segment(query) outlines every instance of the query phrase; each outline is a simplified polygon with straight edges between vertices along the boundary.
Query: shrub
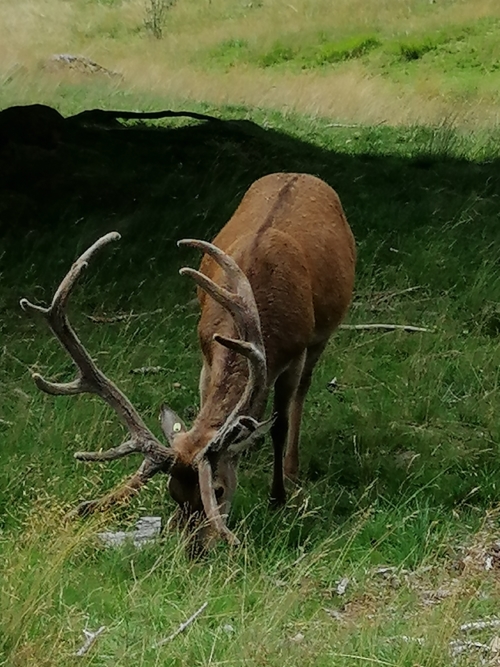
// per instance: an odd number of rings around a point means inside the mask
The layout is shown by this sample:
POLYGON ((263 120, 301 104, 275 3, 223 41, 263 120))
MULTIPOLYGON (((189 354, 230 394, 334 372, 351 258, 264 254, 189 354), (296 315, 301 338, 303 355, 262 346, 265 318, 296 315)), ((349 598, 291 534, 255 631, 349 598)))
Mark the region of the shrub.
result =
POLYGON ((223 41, 210 51, 209 58, 226 67, 232 67, 241 62, 247 62, 249 55, 249 46, 247 40, 237 38, 223 41))
POLYGON ((399 44, 399 52, 403 60, 410 61, 417 60, 427 53, 436 49, 438 44, 428 39, 426 39, 420 42, 407 42, 399 44))
POLYGON ((167 11, 172 8, 176 1, 177 0, 146 0, 146 17, 144 20, 144 24, 147 30, 157 39, 161 39, 163 35, 163 29, 165 24, 167 11))
POLYGON ((259 57, 258 64, 262 67, 269 67, 293 60, 295 59, 296 53, 293 48, 285 45, 277 41, 271 50, 259 57))
POLYGON ((317 51, 314 58, 317 64, 325 64, 339 62, 360 57, 377 47, 380 46, 380 41, 376 38, 372 36, 360 36, 339 42, 327 42, 321 45, 317 51))

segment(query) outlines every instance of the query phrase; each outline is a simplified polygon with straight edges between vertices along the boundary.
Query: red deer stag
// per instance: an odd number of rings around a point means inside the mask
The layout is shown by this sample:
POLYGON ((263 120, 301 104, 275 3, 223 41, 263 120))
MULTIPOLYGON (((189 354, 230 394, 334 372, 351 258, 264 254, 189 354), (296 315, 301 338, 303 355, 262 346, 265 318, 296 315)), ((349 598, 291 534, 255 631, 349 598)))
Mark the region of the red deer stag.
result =
POLYGON ((200 381, 200 412, 188 431, 179 417, 166 406, 161 407, 160 422, 169 446, 163 445, 145 424, 126 396, 99 370, 69 324, 65 314, 68 298, 79 276, 97 250, 120 236, 115 231, 101 238, 77 260, 59 286, 49 309, 34 305, 23 299, 20 304, 43 314, 56 337, 71 356, 79 371, 77 379, 66 384, 52 383, 34 373, 34 381, 40 389, 55 396, 88 392, 98 395, 112 407, 130 432, 130 438, 120 446, 104 451, 75 453, 77 459, 87 461, 113 460, 135 452, 145 456, 141 467, 119 488, 101 499, 84 502, 75 510, 79 514, 105 508, 134 494, 157 472, 170 473, 169 492, 178 505, 177 519, 196 530, 198 546, 206 546, 216 535, 237 543, 225 522, 236 485, 236 468, 240 452, 269 429, 275 454, 270 498, 277 504, 285 503, 284 476, 294 479, 298 471, 298 441, 303 407, 314 367, 332 334, 343 318, 351 301, 355 264, 355 243, 336 192, 323 181, 311 175, 276 173, 261 178, 250 187, 236 211, 211 244, 200 240, 179 240, 179 245, 197 248, 205 254, 199 270, 181 268, 181 273, 192 277, 197 284, 201 315, 198 330, 203 359, 200 381), (267 399, 274 386, 273 418, 262 421, 267 399))

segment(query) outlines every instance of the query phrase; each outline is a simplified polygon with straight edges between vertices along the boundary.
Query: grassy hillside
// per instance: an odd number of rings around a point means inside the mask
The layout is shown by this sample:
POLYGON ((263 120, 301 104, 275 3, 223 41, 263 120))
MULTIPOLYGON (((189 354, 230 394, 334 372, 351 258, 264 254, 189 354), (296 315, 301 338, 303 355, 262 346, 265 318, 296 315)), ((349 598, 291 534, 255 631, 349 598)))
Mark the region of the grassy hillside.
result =
POLYGON ((0 667, 141 666, 361 667, 368 664, 399 667, 497 664, 500 644, 495 623, 470 628, 462 624, 497 617, 499 596, 499 443, 500 295, 498 109, 500 9, 497 0, 379 0, 295 1, 178 0, 167 13, 161 41, 148 34, 144 0, 24 0, 0 3, 0 106, 43 101, 68 114, 95 107, 131 109, 187 108, 223 117, 224 123, 198 123, 182 120, 70 131, 54 150, 20 143, 0 148, 0 667), (33 370, 60 381, 72 378, 73 366, 39 320, 20 311, 20 297, 46 304, 73 260, 101 234, 118 229, 123 239, 100 252, 75 291, 69 317, 99 365, 129 396, 156 433, 158 406, 165 400, 190 423, 198 405, 199 353, 193 285, 177 273, 180 266, 198 264, 199 254, 175 246, 181 237, 211 238, 229 218, 249 185, 261 175, 280 170, 311 172, 337 189, 356 238, 359 260, 349 324, 388 323, 426 326, 427 332, 339 330, 317 368, 305 410, 299 486, 290 489, 289 504, 275 513, 267 505, 272 450, 269 443, 244 458, 230 523, 243 545, 232 552, 223 543, 199 563, 186 560, 183 536, 166 529, 158 541, 143 548, 104 549, 95 536, 100 529, 131 528, 141 515, 161 516, 164 526, 174 508, 163 479, 155 478, 132 504, 91 520, 64 522, 66 510, 113 487, 139 463, 125 459, 108 465, 76 463, 73 451, 114 446, 124 434, 114 415, 95 398, 42 396, 29 377, 33 370), (85 54, 118 75, 47 68, 52 53, 85 54), (73 655, 84 642, 83 629, 106 628, 85 658, 73 655), (186 630, 160 648, 157 644, 206 603, 206 608, 186 630))
POLYGON ((39 102, 57 100, 62 109, 67 102, 56 93, 62 78, 71 80, 101 77, 57 70, 51 72, 48 62, 52 54, 69 52, 84 55, 120 75, 109 84, 103 76, 102 104, 120 103, 119 92, 134 90, 141 96, 143 108, 151 93, 167 98, 174 104, 200 99, 215 104, 243 104, 331 117, 338 121, 389 124, 442 123, 472 127, 497 125, 500 81, 500 6, 496 0, 423 0, 368 2, 361 0, 312 0, 247 2, 240 0, 179 0, 165 13, 162 40, 154 39, 146 28, 148 0, 22 0, 16 3, 0 3, 0 77, 4 104, 30 100, 35 90, 39 102))
MULTIPOLYGON (((71 665, 84 627, 108 627, 86 660, 94 665, 271 665, 450 664, 450 641, 463 639, 460 623, 497 612, 497 567, 484 571, 499 525, 490 509, 498 501, 498 303, 500 298, 496 138, 463 136, 446 129, 338 129, 323 121, 253 113, 266 129, 247 121, 108 131, 95 130, 73 135, 56 151, 20 147, 3 153, 0 198, 2 217, 0 401, 1 454, 0 483, 2 573, 1 648, 5 665, 71 665), (243 461, 231 524, 245 544, 232 554, 222 544, 204 563, 187 564, 181 536, 166 531, 160 542, 138 552, 128 548, 109 553, 95 542, 97 528, 127 526, 146 513, 167 519, 173 508, 162 479, 155 480, 133 504, 112 516, 63 525, 61 515, 80 499, 92 497, 116 484, 137 461, 119 461, 109 466, 76 464, 72 451, 115 445, 121 430, 113 414, 90 397, 56 399, 41 395, 29 379, 30 368, 57 379, 71 378, 72 366, 40 322, 21 313, 17 301, 22 295, 45 303, 74 257, 100 234, 117 228, 123 240, 97 258, 75 295, 71 318, 101 367, 124 388, 155 430, 158 405, 165 399, 189 421, 197 403, 197 374, 201 362, 195 336, 196 310, 191 304, 194 287, 177 273, 179 266, 198 262, 196 254, 178 250, 174 242, 183 235, 210 238, 231 214, 248 185, 260 175, 278 170, 301 170, 321 175, 338 190, 357 239, 360 263, 350 323, 385 322, 426 326, 431 333, 338 331, 318 368, 306 409, 301 458, 302 478, 286 509, 276 514, 266 507, 271 453, 268 445, 243 461), (153 646, 207 601, 209 606, 192 628, 161 650, 153 646), (159 365, 160 374, 134 374, 133 369, 159 365), (336 587, 345 576, 350 582, 342 596, 336 587), (326 385, 335 376, 340 387, 331 394, 326 385), (112 321, 95 325, 89 315, 112 321)), ((231 119, 248 113, 241 109, 210 109, 231 119)), ((477 652, 465 651, 464 664, 476 664, 477 652)), ((493 631, 485 629, 479 639, 489 643, 493 631)), ((79 89, 65 88, 73 101, 79 89)))

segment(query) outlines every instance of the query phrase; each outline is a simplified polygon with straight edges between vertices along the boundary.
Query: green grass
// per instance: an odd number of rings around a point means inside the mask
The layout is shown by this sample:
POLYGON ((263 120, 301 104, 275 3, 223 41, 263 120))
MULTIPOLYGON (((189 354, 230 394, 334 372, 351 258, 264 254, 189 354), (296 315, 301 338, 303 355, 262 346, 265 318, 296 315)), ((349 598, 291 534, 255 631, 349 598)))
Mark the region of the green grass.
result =
MULTIPOLYGON (((498 613, 498 574, 484 569, 485 558, 498 535, 498 516, 487 512, 499 501, 498 344, 498 304, 500 300, 497 133, 462 134, 450 128, 333 128, 328 121, 236 107, 213 109, 201 104, 190 107, 224 116, 227 124, 137 126, 117 133, 95 130, 72 136, 55 152, 19 147, 1 155, 4 178, 0 184, 0 431, 2 464, 0 468, 0 665, 73 665, 84 627, 108 627, 85 661, 93 665, 390 665, 449 665, 449 640, 460 638, 459 623, 498 613), (39 320, 19 311, 20 296, 45 303, 74 258, 101 234, 117 228, 123 239, 98 255, 73 296, 71 319, 100 366, 125 390, 156 433, 158 405, 165 399, 189 421, 198 401, 197 378, 200 366, 193 285, 178 275, 178 267, 199 262, 197 253, 176 249, 176 239, 188 236, 211 238, 228 219, 250 183, 263 174, 278 170, 314 172, 337 189, 358 242, 359 263, 350 323, 387 322, 427 326, 432 333, 338 331, 317 368, 306 409, 301 452, 301 484, 283 510, 274 514, 267 505, 271 453, 269 443, 243 460, 230 524, 244 545, 233 553, 222 544, 201 563, 186 561, 183 537, 166 531, 159 542, 142 549, 103 550, 94 537, 102 527, 128 526, 143 514, 160 515, 165 523, 173 509, 163 479, 155 479, 129 507, 88 522, 62 524, 63 511, 110 488, 139 463, 125 460, 104 466, 75 463, 73 451, 113 446, 123 435, 114 415, 95 398, 56 398, 40 394, 28 374, 33 368, 59 381, 71 378, 73 367, 39 320), (153 646, 207 601, 207 611, 183 634, 160 650, 153 646), (86 315, 130 314, 121 322, 94 324, 86 315), (162 374, 140 376, 130 371, 143 366, 162 366, 162 374), (344 596, 335 591, 343 576, 351 580, 344 596), (376 574, 379 566, 395 567, 392 576, 376 574), (334 376, 340 387, 332 394, 326 387, 334 376)), ((163 100, 141 99, 121 90, 60 85, 56 104, 66 113, 106 103, 131 108, 168 105, 163 100)), ((477 654, 469 654, 463 664, 477 664, 477 654)))
MULTIPOLYGON (((301 45, 295 48, 285 45, 279 41, 274 44, 269 51, 257 56, 256 61, 259 66, 267 67, 295 61, 303 69, 312 68, 342 62, 353 59, 359 58, 376 48, 379 44, 379 40, 373 36, 358 35, 350 38, 338 41, 331 41, 326 34, 320 34, 317 43, 309 46, 301 45)), ((238 55, 246 55, 240 51, 238 55)))
POLYGON ((486 73, 495 71, 500 65, 500 52, 498 48, 500 21, 494 18, 483 18, 466 25, 451 25, 431 31, 402 31, 400 35, 378 32, 370 34, 356 33, 346 37, 323 30, 305 35, 298 39, 295 32, 283 35, 268 48, 256 39, 251 40, 234 38, 222 42, 210 51, 206 63, 230 66, 246 63, 266 68, 286 64, 303 69, 330 66, 350 60, 361 59, 373 74, 397 72, 400 65, 424 59, 428 70, 437 73, 444 65, 446 72, 459 73, 464 70, 473 71, 479 69, 486 73))
POLYGON ((495 628, 465 635, 459 624, 498 615, 499 449, 498 393, 500 360, 499 133, 496 115, 500 64, 498 8, 486 0, 384 2, 372 7, 355 0, 337 2, 335 12, 318 0, 288 4, 180 1, 169 12, 163 41, 146 38, 143 3, 135 0, 44 1, 43 7, 26 0, 15 10, 2 6, 2 106, 36 101, 52 104, 66 115, 93 107, 133 109, 187 108, 224 117, 228 122, 215 126, 180 121, 71 135, 56 152, 19 145, 0 154, 0 667, 217 665, 334 667, 475 665, 487 655, 470 648, 455 662, 448 642, 469 639, 490 645, 495 628), (20 296, 46 303, 74 258, 100 235, 117 228, 123 238, 96 257, 71 300, 70 319, 102 369, 124 389, 156 434, 158 406, 165 400, 190 423, 198 404, 199 355, 193 285, 177 274, 180 266, 198 264, 198 254, 175 247, 180 237, 211 238, 230 217, 248 186, 258 177, 277 170, 309 172, 321 176, 338 191, 357 240, 359 262, 349 323, 385 322, 426 326, 431 333, 337 331, 317 368, 305 411, 301 453, 301 479, 283 510, 273 513, 267 504, 272 456, 270 442, 243 458, 230 523, 243 545, 232 552, 223 543, 199 563, 186 560, 184 536, 166 530, 158 541, 141 549, 105 550, 95 536, 102 529, 127 527, 146 514, 160 515, 165 526, 174 508, 163 479, 155 478, 133 503, 109 515, 66 523, 63 514, 81 500, 99 496, 136 468, 139 460, 87 465, 74 461, 73 451, 115 446, 124 434, 112 412, 91 396, 56 398, 40 394, 30 379, 32 369, 63 382, 75 369, 38 319, 20 312, 20 296), (79 51, 124 74, 124 80, 79 79, 41 71, 38 64, 54 52, 79 51), (326 98, 346 98, 369 83, 365 95, 337 117, 321 119, 326 98), (355 104, 379 109, 380 126, 338 127, 336 122, 364 119, 355 104), (107 627, 85 659, 72 656, 83 642, 83 628, 107 627), (440 126, 389 127, 409 107, 413 118, 441 118, 440 126), (155 647, 207 601, 207 609, 185 632, 161 648, 155 647), (294 112, 303 86, 316 99, 312 118, 294 112), (251 100, 259 108, 193 102, 193 91, 209 100, 251 100), (424 113, 427 104, 446 99, 452 111, 424 113), (87 315, 128 315, 120 321, 94 324, 87 315), (157 375, 132 373, 145 365, 163 368, 157 375), (387 95, 400 101, 398 113, 386 105, 387 95), (345 576, 350 580, 343 596, 336 588, 345 576), (335 376, 338 387, 332 394, 326 387, 335 376))
POLYGON ((474 21, 417 29, 401 25, 400 29, 382 27, 367 34, 366 30, 354 32, 348 36, 335 30, 306 30, 298 36, 295 29, 282 33, 270 43, 268 39, 234 37, 199 53, 195 60, 200 66, 225 68, 248 67, 267 69, 277 67, 298 74, 308 70, 318 70, 324 73, 341 72, 353 61, 370 78, 382 76, 386 80, 401 86, 412 86, 414 95, 416 90, 427 91, 431 98, 445 91, 455 99, 459 108, 466 101, 477 101, 480 89, 483 100, 492 99, 499 84, 498 72, 500 67, 500 20, 496 17, 484 17, 474 21))

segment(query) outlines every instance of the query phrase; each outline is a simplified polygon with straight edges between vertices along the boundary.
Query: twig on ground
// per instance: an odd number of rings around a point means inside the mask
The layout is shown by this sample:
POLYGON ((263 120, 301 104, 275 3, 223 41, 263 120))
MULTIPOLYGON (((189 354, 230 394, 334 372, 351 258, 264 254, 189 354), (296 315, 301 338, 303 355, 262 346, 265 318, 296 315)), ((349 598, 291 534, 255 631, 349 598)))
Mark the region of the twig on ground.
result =
POLYGON ((85 655, 89 650, 95 642, 98 637, 106 628, 106 626, 102 626, 94 632, 86 629, 82 630, 86 638, 84 644, 73 655, 80 657, 85 655))
MULTIPOLYGON (((486 653, 498 653, 500 650, 500 639, 495 636, 489 644, 477 641, 456 639, 450 641, 449 644, 450 651, 453 657, 457 657, 462 654, 472 651, 480 651, 486 653)), ((460 625, 459 631, 466 632, 485 629, 500 626, 500 619, 490 619, 482 621, 470 622, 460 625)), ((408 643, 416 643, 420 645, 425 645, 428 638, 405 636, 407 635, 399 635, 387 638, 392 641, 399 640, 408 643)))
POLYGON ((474 649, 483 651, 488 652, 491 650, 489 645, 480 642, 468 641, 454 640, 449 643, 452 655, 456 656, 465 652, 471 649, 474 649))
POLYGON ((86 315, 87 319, 95 323, 102 324, 121 322, 157 314, 161 313, 163 309, 155 309, 157 310, 141 313, 120 313, 113 315, 108 316, 104 315, 100 316, 86 315))
POLYGON ((426 641, 425 638, 419 637, 415 637, 404 635, 398 635, 393 637, 389 637, 390 641, 391 640, 397 641, 396 640, 402 641, 406 643, 415 643, 419 645, 424 645, 426 641))
MULTIPOLYGON (((334 123, 329 123, 324 126, 327 127, 349 128, 361 128, 366 127, 361 124, 356 124, 334 123)), ((377 123, 374 124, 374 127, 378 127, 378 126, 386 124, 387 120, 382 120, 377 123)))
POLYGON ((386 310, 394 310, 389 306, 389 302, 397 297, 405 295, 424 289, 424 286, 413 286, 400 290, 380 292, 369 295, 364 299, 357 300, 352 303, 352 308, 367 307, 370 311, 375 311, 385 307, 386 310))
POLYGON ((132 374, 144 375, 151 374, 158 374, 164 372, 168 372, 169 369, 161 366, 147 366, 131 369, 128 371, 132 374))
POLYGON ((358 124, 354 124, 334 123, 329 123, 324 126, 330 128, 332 127, 339 128, 359 128, 362 126, 358 124))
POLYGON ((473 622, 466 623, 460 626, 460 631, 467 632, 475 630, 479 630, 489 628, 500 626, 500 619, 488 619, 490 620, 485 620, 473 622))
POLYGON ((205 609, 208 605, 208 602, 205 602, 197 611, 184 622, 180 624, 178 628, 171 635, 164 639, 157 642, 155 646, 156 648, 160 647, 173 640, 177 636, 183 632, 187 627, 193 623, 196 619, 205 609))
POLYGON ((423 289, 423 286, 412 286, 405 289, 387 292, 382 293, 375 297, 374 300, 379 303, 382 302, 387 301, 393 298, 419 290, 423 289))
POLYGON ((132 316, 128 314, 119 314, 112 316, 107 317, 105 316, 97 316, 87 315, 86 318, 95 323, 104 324, 113 323, 125 321, 132 318, 132 316))
POLYGON ((425 332, 434 333, 433 329, 408 325, 389 324, 379 323, 372 323, 370 324, 364 324, 350 325, 346 324, 340 325, 340 329, 355 330, 384 330, 388 331, 401 330, 408 332, 425 332))

